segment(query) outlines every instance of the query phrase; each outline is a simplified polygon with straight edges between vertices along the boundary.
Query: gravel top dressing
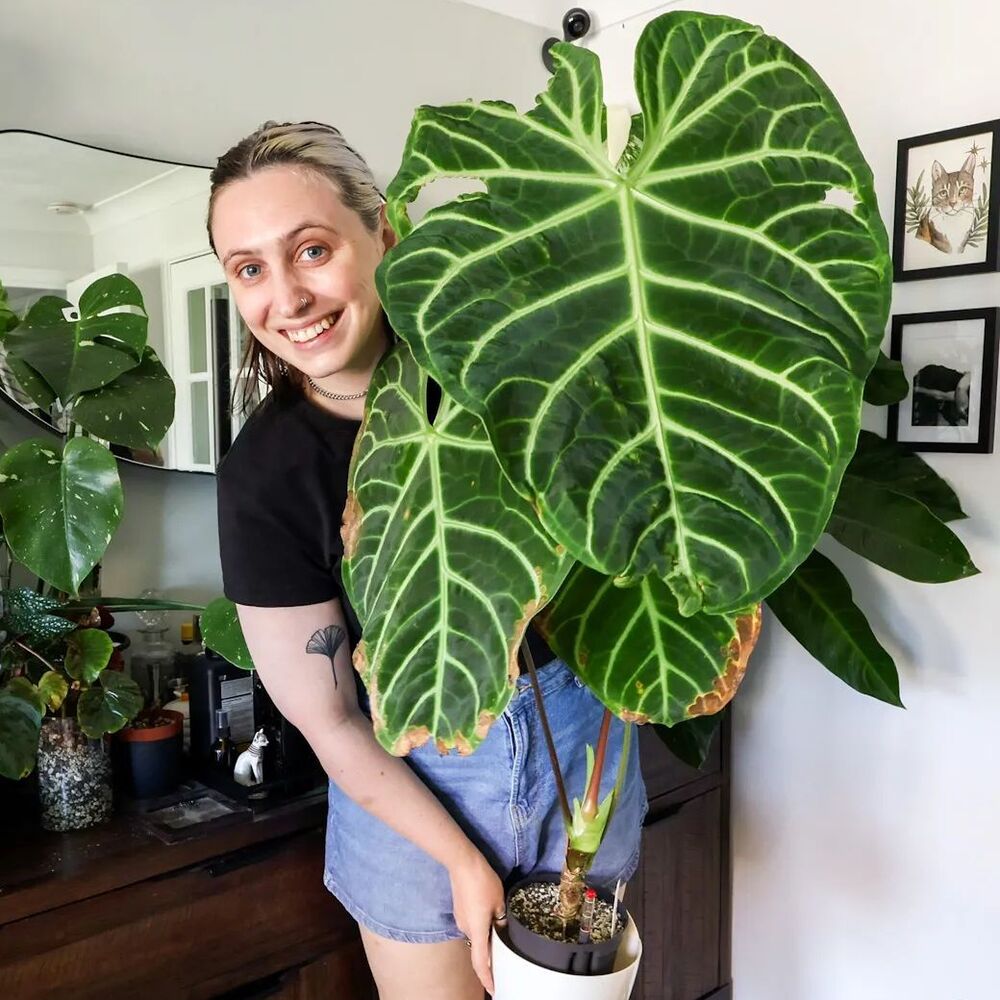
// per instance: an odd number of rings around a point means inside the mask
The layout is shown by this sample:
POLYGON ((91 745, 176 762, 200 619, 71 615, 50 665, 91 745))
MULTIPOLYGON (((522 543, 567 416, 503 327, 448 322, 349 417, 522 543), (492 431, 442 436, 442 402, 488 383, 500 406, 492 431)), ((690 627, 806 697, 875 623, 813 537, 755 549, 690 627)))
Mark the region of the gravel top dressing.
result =
MULTIPOLYGON (((554 882, 529 885, 516 890, 509 899, 510 912, 518 921, 540 935, 558 942, 575 943, 576 937, 567 940, 562 922, 553 912, 558 902, 559 884, 554 882)), ((598 897, 594 914, 591 941, 595 943, 607 940, 612 936, 611 925, 613 906, 598 897)), ((617 930, 624 926, 623 909, 620 905, 617 917, 617 930)))

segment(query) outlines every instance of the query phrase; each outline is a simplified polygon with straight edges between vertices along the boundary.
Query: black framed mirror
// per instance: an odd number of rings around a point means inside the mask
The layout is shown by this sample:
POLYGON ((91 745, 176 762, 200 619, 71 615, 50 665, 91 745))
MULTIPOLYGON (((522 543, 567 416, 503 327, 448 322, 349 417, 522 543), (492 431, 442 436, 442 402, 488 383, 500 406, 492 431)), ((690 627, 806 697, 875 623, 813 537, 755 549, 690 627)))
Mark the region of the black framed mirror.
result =
MULTIPOLYGON (((232 393, 242 376, 238 368, 248 333, 229 297, 223 270, 209 247, 205 225, 210 168, 114 151, 30 130, 0 130, 0 279, 8 291, 10 306, 20 314, 42 295, 57 295, 77 304, 81 292, 96 278, 116 271, 125 274, 140 287, 149 318, 148 339, 173 379, 177 390, 175 420, 156 451, 121 453, 123 459, 161 468, 212 474, 239 429, 243 418, 231 408, 232 393)), ((0 349, 0 399, 37 424, 52 431, 60 416, 40 409, 19 387, 4 364, 0 349)))

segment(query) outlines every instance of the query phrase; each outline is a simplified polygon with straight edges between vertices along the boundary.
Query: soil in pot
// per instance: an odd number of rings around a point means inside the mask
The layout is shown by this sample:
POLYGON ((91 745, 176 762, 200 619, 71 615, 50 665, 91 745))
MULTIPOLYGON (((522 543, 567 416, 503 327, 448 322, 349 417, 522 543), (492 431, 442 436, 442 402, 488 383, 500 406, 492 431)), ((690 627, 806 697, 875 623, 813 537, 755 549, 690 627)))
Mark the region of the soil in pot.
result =
POLYGON ((626 910, 619 905, 615 927, 612 931, 613 895, 599 889, 590 942, 580 944, 576 937, 577 928, 565 928, 554 912, 558 901, 559 877, 534 875, 511 888, 507 898, 508 932, 511 946, 526 959, 553 970, 585 975, 600 975, 611 971, 628 919, 626 910), (572 936, 567 939, 567 929, 572 936))

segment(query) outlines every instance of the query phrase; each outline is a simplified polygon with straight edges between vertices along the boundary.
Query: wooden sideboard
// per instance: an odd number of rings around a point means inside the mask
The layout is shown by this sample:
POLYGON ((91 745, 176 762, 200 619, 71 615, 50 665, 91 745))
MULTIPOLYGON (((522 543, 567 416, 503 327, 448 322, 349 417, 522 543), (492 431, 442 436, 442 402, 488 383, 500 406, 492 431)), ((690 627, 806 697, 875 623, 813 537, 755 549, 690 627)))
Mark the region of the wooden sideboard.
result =
MULTIPOLYGON (((166 845, 147 832, 134 816, 118 814, 107 825, 71 834, 51 834, 35 829, 3 834, 0 850, 0 990, 5 1000, 133 1000, 246 1000, 269 997, 285 1000, 374 1000, 376 995, 355 923, 321 884, 325 796, 320 794, 180 843, 166 845)), ((642 863, 625 896, 643 936, 644 955, 633 1000, 725 1000, 729 998, 728 730, 725 726, 703 772, 679 763, 651 731, 641 731, 639 742, 650 805, 645 827, 642 863)))

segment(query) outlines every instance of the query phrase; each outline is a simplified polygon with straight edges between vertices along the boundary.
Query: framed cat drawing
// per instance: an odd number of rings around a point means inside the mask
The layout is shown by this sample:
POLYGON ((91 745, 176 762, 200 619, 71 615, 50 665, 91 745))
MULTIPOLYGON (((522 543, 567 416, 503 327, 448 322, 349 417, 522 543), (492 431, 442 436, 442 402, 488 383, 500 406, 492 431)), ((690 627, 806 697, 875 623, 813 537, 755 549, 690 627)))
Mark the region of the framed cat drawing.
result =
POLYGON ((901 281, 997 271, 998 261, 1000 195, 995 194, 1000 176, 1000 120, 996 120, 900 140, 898 146, 893 241, 894 280, 901 281))
POLYGON ((999 308, 991 308, 895 315, 892 319, 890 357, 902 363, 909 388, 907 397, 888 408, 887 440, 905 443, 916 451, 991 453, 993 449, 998 353, 997 331, 999 308))

